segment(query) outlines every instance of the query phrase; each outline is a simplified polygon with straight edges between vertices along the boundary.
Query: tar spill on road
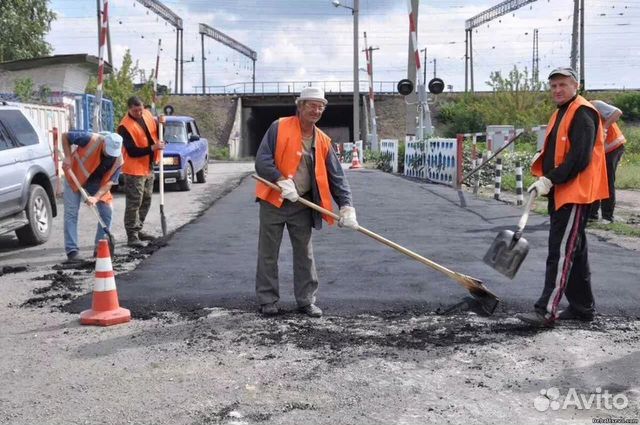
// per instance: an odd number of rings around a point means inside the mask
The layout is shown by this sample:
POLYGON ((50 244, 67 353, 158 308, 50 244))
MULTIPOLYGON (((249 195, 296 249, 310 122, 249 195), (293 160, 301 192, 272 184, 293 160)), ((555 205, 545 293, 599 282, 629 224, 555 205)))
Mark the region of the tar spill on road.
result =
MULTIPOLYGON (((50 280, 50 285, 34 289, 33 293, 38 296, 27 299, 21 306, 42 307, 48 305, 53 301, 59 300, 68 301, 74 298, 82 290, 81 283, 75 278, 61 270, 59 270, 53 273, 34 278, 34 280, 50 280)), ((75 275, 79 275, 83 273, 76 270, 75 275)))
MULTIPOLYGON (((450 350, 473 350, 479 347, 497 347, 517 340, 519 344, 533 343, 537 334, 555 330, 533 328, 508 315, 501 315, 486 319, 470 313, 446 317, 427 312, 417 315, 402 315, 391 312, 387 315, 367 315, 351 317, 327 316, 321 319, 310 319, 297 314, 287 314, 274 318, 267 318, 249 313, 229 314, 226 320, 214 317, 198 320, 191 327, 185 343, 189 350, 206 352, 215 351, 219 339, 229 341, 235 345, 276 349, 272 353, 277 357, 278 348, 289 345, 307 351, 333 365, 345 364, 357 360, 360 356, 392 358, 403 352, 420 352, 437 357, 450 350)), ((637 327, 631 319, 606 316, 590 323, 570 322, 558 324, 558 329, 604 333, 616 331, 624 342, 636 342, 640 340, 637 327)))
POLYGON ((0 271, 0 276, 11 273, 18 273, 22 272, 27 271, 27 267, 25 266, 4 266, 0 271))

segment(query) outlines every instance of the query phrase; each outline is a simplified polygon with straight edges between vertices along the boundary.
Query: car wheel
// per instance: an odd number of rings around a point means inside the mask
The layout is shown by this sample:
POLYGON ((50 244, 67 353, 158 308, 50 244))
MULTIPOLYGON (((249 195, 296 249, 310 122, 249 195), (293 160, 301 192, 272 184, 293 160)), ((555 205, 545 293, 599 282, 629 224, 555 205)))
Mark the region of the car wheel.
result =
POLYGON ((196 174, 198 184, 199 183, 205 183, 207 179, 208 173, 208 159, 209 158, 205 159, 205 163, 202 169, 196 174))
POLYGON ((29 196, 25 210, 29 223, 23 227, 16 230, 16 234, 20 242, 27 245, 37 245, 46 242, 50 236, 52 223, 52 207, 48 196, 44 188, 38 185, 30 185, 29 196))
POLYGON ((180 181, 179 182, 179 186, 182 191, 187 191, 191 190, 191 188, 193 181, 193 167, 191 163, 188 163, 186 173, 185 179, 180 181))

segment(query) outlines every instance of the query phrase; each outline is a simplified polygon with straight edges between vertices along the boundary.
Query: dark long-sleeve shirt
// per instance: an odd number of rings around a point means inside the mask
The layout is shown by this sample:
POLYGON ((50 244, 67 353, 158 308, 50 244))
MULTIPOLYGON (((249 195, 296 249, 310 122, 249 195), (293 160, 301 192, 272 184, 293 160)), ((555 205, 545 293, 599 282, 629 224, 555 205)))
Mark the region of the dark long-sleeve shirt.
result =
MULTIPOLYGON (((275 165, 275 157, 278 128, 278 119, 271 124, 263 138, 256 154, 255 168, 258 175, 263 178, 275 183, 282 175, 275 165)), ((333 198, 339 207, 346 206, 352 206, 351 190, 341 165, 335 151, 331 147, 325 161, 330 189, 333 198)), ((315 174, 312 171, 311 176, 312 199, 314 203, 320 203, 320 196, 315 174)), ((315 135, 312 143, 311 154, 312 163, 310 169, 314 171, 316 158, 315 149, 315 135)), ((320 214, 314 211, 313 218, 315 228, 321 228, 321 218, 320 214)))
POLYGON ((138 147, 134 142, 133 138, 125 127, 121 124, 117 129, 117 133, 123 137, 123 145, 129 156, 137 158, 145 156, 149 156, 149 161, 150 169, 153 165, 153 151, 151 146, 155 143, 143 119, 136 119, 129 115, 129 117, 135 120, 143 129, 147 138, 148 146, 144 147, 138 147))
POLYGON ((582 171, 588 166, 591 161, 593 151, 597 132, 600 121, 597 111, 585 106, 579 107, 576 112, 569 131, 570 147, 563 163, 555 167, 554 160, 557 133, 559 125, 567 110, 569 105, 576 98, 574 97, 568 102, 559 106, 558 115, 553 128, 550 133, 548 143, 543 160, 543 173, 555 185, 565 183, 576 177, 582 171))

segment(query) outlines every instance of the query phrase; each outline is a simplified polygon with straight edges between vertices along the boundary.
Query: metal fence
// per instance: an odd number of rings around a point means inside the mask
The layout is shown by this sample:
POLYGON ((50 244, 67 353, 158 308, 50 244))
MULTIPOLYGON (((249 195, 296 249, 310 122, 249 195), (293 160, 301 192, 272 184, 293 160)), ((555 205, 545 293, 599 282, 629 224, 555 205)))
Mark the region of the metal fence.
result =
MULTIPOLYGON (((345 80, 339 80, 335 81, 279 81, 256 82, 254 91, 254 82, 240 82, 227 85, 215 86, 205 86, 205 94, 277 94, 298 93, 304 88, 309 86, 320 87, 327 93, 332 93, 353 92, 354 85, 353 81, 345 80)), ((374 91, 380 93, 395 93, 397 81, 376 81, 374 84, 374 91)), ((359 89, 362 93, 368 93, 368 81, 365 80, 360 82, 359 89)), ((194 86, 194 94, 202 94, 202 86, 194 86)))

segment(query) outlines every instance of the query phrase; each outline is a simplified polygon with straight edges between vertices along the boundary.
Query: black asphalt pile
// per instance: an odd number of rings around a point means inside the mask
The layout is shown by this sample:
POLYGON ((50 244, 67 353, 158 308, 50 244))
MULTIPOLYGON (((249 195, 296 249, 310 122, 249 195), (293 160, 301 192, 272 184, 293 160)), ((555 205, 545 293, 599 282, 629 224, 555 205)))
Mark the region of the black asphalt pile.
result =
MULTIPOLYGON (((489 347, 499 348, 508 344, 529 344, 535 341, 537 335, 555 330, 533 328, 509 316, 484 318, 471 314, 450 316, 426 315, 420 316, 404 315, 341 317, 327 317, 320 319, 311 319, 298 315, 283 315, 273 318, 264 318, 258 315, 246 314, 239 316, 234 314, 226 317, 213 317, 194 322, 185 336, 186 350, 196 352, 212 352, 230 350, 248 351, 245 359, 259 361, 280 358, 285 347, 290 346, 313 353, 312 358, 321 359, 334 366, 343 366, 363 358, 396 358, 400 356, 442 356, 461 350, 472 355, 479 349, 489 347), (219 341, 229 341, 221 345, 219 341)), ((573 332, 583 331, 605 335, 618 334, 615 343, 638 344, 640 337, 638 322, 622 317, 601 317, 590 323, 566 321, 558 324, 556 328, 573 332)))
POLYGON ((28 270, 28 267, 24 266, 3 266, 0 270, 0 276, 1 276, 5 274, 15 273, 19 273, 24 272, 28 270))
MULTIPOLYGON (((21 306, 24 307, 41 307, 48 306, 55 301, 69 301, 77 297, 82 289, 81 283, 75 278, 61 270, 59 270, 55 273, 48 274, 34 278, 34 280, 50 280, 50 285, 34 289, 33 293, 38 296, 27 299, 21 306)), ((77 270, 74 275, 80 275, 83 273, 77 270)))

